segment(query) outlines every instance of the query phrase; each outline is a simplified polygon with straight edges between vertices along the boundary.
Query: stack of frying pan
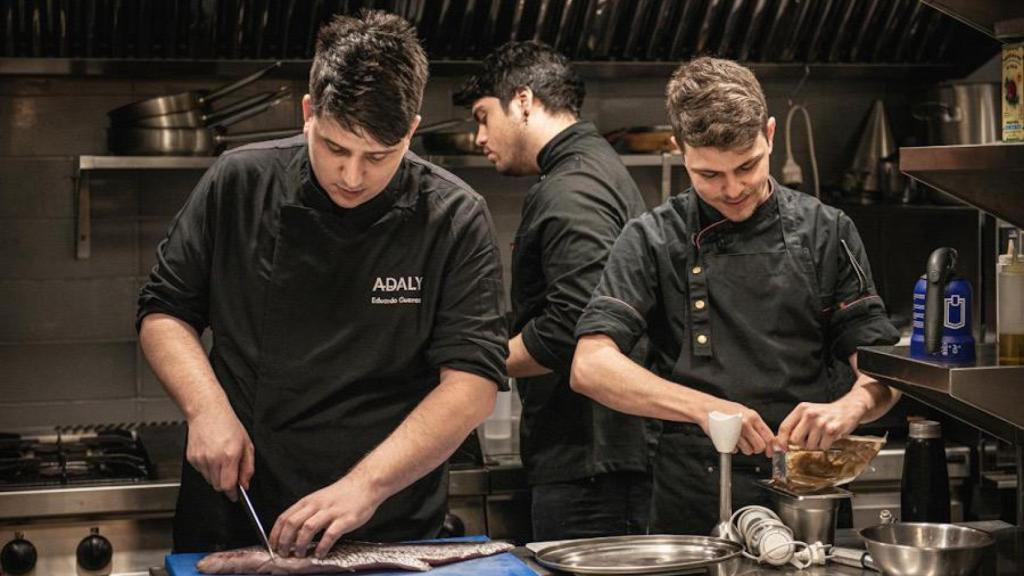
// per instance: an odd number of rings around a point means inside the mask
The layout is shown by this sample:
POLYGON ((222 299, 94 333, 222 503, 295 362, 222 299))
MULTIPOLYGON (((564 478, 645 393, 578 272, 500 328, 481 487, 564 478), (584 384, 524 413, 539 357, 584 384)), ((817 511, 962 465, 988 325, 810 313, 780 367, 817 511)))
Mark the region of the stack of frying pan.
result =
POLYGON ((110 152, 119 155, 138 155, 209 156, 221 152, 228 143, 246 142, 290 136, 299 133, 299 128, 228 135, 224 132, 226 127, 264 112, 289 98, 291 92, 286 85, 277 90, 253 95, 214 110, 213 103, 261 78, 282 65, 277 62, 249 76, 211 92, 193 91, 151 98, 117 108, 109 112, 110 125, 108 140, 110 152))

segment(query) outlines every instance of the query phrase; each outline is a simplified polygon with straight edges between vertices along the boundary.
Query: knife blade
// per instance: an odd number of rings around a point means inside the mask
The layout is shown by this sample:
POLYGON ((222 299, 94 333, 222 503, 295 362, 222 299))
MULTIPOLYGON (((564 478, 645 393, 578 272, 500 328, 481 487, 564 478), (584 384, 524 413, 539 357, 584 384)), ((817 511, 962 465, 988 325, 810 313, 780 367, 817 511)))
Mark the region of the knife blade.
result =
POLYGON ((255 526, 272 560, 276 560, 276 556, 270 545, 264 528, 254 508, 251 500, 245 488, 238 484, 239 491, 242 496, 242 501, 250 519, 255 526))

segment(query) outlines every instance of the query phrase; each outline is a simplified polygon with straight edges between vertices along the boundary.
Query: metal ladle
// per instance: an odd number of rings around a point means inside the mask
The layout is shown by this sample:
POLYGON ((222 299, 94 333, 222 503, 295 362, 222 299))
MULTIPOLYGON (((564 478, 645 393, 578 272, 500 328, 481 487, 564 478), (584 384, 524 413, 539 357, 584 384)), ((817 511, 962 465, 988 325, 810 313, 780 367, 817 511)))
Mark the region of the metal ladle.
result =
POLYGON ((708 428, 711 439, 720 457, 720 485, 719 522, 711 531, 712 536, 742 544, 742 537, 731 521, 732 511, 731 488, 731 474, 732 454, 737 445, 742 427, 742 414, 727 414, 713 410, 709 415, 708 428))

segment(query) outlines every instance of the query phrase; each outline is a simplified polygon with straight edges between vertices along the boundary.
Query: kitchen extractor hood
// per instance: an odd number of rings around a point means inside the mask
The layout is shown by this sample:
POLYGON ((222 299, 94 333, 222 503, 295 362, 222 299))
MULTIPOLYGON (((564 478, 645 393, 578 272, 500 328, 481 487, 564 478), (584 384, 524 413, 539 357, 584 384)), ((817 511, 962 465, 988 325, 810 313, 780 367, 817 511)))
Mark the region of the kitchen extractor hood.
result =
POLYGON ((275 59, 304 60, 312 57, 317 27, 335 14, 356 14, 364 8, 384 9, 402 15, 415 25, 433 61, 475 61, 506 40, 543 40, 578 62, 646 64, 675 62, 701 54, 717 55, 752 63, 830 65, 938 67, 966 73, 995 54, 999 44, 972 28, 918 0, 383 0, 181 0, 169 2, 128 2, 96 0, 17 0, 0 4, 0 55, 6 62, 0 73, 19 69, 8 61, 17 59, 246 61, 275 59))

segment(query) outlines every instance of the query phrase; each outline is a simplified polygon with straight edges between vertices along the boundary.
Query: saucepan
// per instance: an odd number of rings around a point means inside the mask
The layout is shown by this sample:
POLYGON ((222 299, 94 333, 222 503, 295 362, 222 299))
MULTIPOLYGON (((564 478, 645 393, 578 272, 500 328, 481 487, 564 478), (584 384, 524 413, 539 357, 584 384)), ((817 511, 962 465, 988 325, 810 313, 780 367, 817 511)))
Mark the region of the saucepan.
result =
POLYGON ((876 567, 888 576, 964 576, 973 573, 983 558, 984 554, 995 542, 989 534, 976 529, 944 523, 891 523, 862 529, 860 533, 876 567))
POLYGON ((112 153, 122 155, 168 155, 205 156, 218 154, 228 143, 247 142, 293 135, 301 132, 301 128, 294 128, 229 135, 224 132, 225 127, 256 115, 288 99, 286 94, 238 112, 227 118, 222 119, 217 126, 208 127, 176 128, 114 127, 109 130, 108 145, 112 153))
POLYGON ((171 95, 150 98, 111 110, 108 115, 113 126, 121 126, 134 125, 141 119, 197 109, 211 113, 210 104, 256 81, 282 65, 281 61, 275 63, 251 75, 211 92, 203 91, 189 91, 171 95))

